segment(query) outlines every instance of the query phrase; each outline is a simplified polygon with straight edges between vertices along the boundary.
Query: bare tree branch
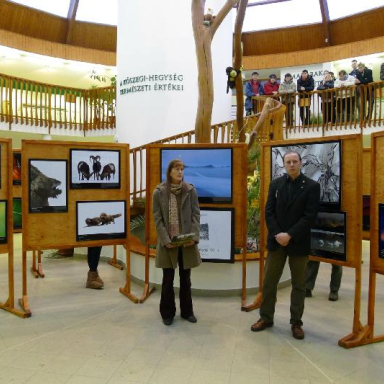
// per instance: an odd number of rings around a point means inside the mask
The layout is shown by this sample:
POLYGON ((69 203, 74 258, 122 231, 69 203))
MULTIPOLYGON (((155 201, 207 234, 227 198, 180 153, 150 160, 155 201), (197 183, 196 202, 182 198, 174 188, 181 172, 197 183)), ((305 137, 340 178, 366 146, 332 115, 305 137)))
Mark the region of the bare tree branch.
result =
POLYGON ((216 16, 210 27, 211 35, 212 40, 214 36, 214 35, 221 24, 225 18, 231 10, 240 0, 227 0, 226 2, 216 16))

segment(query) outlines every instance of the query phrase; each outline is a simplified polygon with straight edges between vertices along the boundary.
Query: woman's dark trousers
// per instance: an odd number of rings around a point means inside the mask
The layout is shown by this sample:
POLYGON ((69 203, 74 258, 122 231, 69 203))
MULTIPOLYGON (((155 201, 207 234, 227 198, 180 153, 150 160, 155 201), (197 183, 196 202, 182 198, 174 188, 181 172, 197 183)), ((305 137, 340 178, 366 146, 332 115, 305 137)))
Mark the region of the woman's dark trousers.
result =
MULTIPOLYGON (((193 315, 193 308, 191 292, 191 269, 183 269, 183 263, 182 248, 179 248, 178 253, 178 259, 180 283, 179 297, 180 301, 180 313, 181 317, 186 318, 193 315)), ((171 268, 165 268, 163 271, 163 276, 161 297, 160 306, 160 312, 163 319, 169 319, 174 317, 176 312, 175 297, 173 283, 174 281, 175 269, 171 268)))
POLYGON ((101 246, 99 247, 88 247, 88 251, 87 254, 89 270, 92 272, 96 272, 98 267, 102 247, 101 246))

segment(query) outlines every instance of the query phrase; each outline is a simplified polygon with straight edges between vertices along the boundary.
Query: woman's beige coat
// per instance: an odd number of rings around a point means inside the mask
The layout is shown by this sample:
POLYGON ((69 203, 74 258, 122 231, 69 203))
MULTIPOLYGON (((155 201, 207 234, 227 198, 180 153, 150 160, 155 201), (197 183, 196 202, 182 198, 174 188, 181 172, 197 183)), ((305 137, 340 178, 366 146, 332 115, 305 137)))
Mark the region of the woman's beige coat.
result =
MULTIPOLYGON (((169 193, 164 182, 155 188, 153 195, 153 214, 158 238, 156 252, 156 267, 161 268, 177 268, 178 248, 169 249, 164 246, 172 241, 169 236, 169 193)), ((197 245, 199 241, 200 223, 200 213, 197 193, 195 187, 191 184, 184 183, 181 201, 181 211, 180 234, 195 233, 194 241, 197 243, 189 247, 182 247, 183 255, 183 263, 184 269, 196 268, 201 262, 200 254, 197 245)))

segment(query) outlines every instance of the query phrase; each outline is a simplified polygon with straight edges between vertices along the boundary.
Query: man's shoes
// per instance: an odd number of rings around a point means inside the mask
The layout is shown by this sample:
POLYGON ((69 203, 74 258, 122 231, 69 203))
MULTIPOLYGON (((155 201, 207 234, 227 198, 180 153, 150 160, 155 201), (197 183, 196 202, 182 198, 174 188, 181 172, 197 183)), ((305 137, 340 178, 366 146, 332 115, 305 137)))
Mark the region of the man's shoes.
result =
POLYGON ((305 335, 304 331, 303 330, 299 324, 292 324, 291 328, 293 337, 296 339, 300 339, 298 340, 304 339, 305 335))
POLYGON ((305 297, 312 297, 312 291, 310 289, 306 289, 306 292, 305 297))
POLYGON ((173 322, 173 318, 163 318, 163 321, 164 325, 168 326, 172 324, 173 322))
POLYGON ((181 317, 191 323, 195 323, 197 322, 197 318, 193 315, 191 315, 186 317, 182 316, 181 317))
POLYGON ((260 319, 258 321, 251 326, 251 331, 255 332, 259 332, 264 330, 269 327, 271 327, 275 324, 272 322, 267 322, 266 320, 260 319))
POLYGON ((338 301, 338 292, 331 291, 328 298, 329 301, 338 301))

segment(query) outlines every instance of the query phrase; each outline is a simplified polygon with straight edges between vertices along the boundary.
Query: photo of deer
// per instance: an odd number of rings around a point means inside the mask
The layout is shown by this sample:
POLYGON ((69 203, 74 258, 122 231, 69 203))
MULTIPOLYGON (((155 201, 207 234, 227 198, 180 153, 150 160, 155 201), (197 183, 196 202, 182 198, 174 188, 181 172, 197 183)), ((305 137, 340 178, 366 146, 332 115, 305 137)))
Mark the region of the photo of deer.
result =
POLYGON ((29 159, 29 174, 28 178, 29 190, 29 212, 33 213, 46 212, 54 213, 59 212, 68 212, 67 189, 67 160, 55 160, 47 159, 43 160, 37 159, 29 159))
POLYGON ((120 201, 80 201, 76 202, 76 209, 77 219, 76 217, 77 228, 76 237, 77 241, 97 240, 120 239, 126 238, 126 202, 122 200, 120 201))
POLYGON ((116 150, 86 149, 70 149, 70 189, 116 189, 120 188, 120 151, 116 150))

